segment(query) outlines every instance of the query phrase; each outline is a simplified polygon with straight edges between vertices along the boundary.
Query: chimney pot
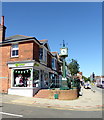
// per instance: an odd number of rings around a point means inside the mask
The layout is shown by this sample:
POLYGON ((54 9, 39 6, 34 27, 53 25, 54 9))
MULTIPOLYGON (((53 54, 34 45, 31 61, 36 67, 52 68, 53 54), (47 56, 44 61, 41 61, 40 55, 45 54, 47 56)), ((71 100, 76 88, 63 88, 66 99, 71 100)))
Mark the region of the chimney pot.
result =
POLYGON ((2 16, 1 21, 1 25, 4 26, 4 16, 2 16))

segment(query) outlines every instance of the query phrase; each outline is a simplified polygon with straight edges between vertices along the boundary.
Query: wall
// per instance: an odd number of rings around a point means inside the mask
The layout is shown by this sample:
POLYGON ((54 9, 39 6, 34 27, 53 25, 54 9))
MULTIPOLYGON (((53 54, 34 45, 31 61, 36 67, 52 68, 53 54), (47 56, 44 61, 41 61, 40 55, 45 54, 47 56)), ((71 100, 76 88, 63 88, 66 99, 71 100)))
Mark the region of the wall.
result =
POLYGON ((39 45, 34 42, 33 45, 33 59, 36 59, 34 60, 39 61, 39 45))
POLYGON ((47 54, 47 67, 52 68, 52 57, 48 51, 47 54))
POLYGON ((57 94, 58 94, 58 99, 63 100, 73 100, 78 98, 78 93, 77 89, 72 89, 74 90, 70 89, 72 90, 50 90, 49 98, 51 99, 55 99, 54 95, 57 94))
POLYGON ((8 92, 8 88, 10 88, 11 84, 11 69, 8 68, 7 62, 14 61, 20 61, 29 60, 33 60, 33 42, 26 42, 24 43, 19 43, 19 57, 13 58, 11 58, 11 45, 9 44, 10 45, 5 45, 1 47, 0 46, 0 51, 3 51, 1 52, 2 56, 1 55, 2 59, 1 57, 2 60, 0 62, 1 69, 0 70, 0 77, 4 77, 0 79, 0 86, 2 86, 2 89, 0 91, 1 92, 7 93, 8 92))

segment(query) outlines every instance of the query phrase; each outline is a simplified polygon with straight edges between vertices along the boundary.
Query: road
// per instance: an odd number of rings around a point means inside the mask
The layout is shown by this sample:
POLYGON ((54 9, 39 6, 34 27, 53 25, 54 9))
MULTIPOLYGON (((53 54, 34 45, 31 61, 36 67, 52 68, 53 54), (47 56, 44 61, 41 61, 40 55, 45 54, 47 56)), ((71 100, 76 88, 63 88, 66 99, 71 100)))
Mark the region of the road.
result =
POLYGON ((102 116, 102 111, 76 111, 66 110, 62 110, 47 108, 43 108, 37 107, 30 105, 32 106, 21 105, 11 104, 7 104, 3 103, 2 109, 2 113, 1 113, 3 118, 101 118, 102 116))
POLYGON ((100 94, 104 95, 104 89, 97 87, 92 85, 92 89, 99 92, 100 94))

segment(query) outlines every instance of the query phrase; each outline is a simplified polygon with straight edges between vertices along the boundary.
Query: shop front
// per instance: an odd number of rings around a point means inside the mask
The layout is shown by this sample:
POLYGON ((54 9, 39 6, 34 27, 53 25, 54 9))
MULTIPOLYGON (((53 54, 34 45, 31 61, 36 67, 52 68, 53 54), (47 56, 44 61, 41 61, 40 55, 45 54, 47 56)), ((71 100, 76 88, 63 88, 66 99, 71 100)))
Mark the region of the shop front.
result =
POLYGON ((60 82, 58 73, 54 71, 50 71, 49 74, 50 82, 49 80, 50 88, 59 88, 60 83, 58 82, 60 82))
POLYGON ((39 63, 37 63, 34 61, 24 61, 20 62, 8 62, 8 66, 11 71, 11 75, 10 80, 11 86, 8 90, 8 94, 12 94, 17 95, 26 96, 33 97, 38 90, 41 89, 45 88, 49 88, 49 74, 50 68, 48 68, 45 66, 39 63))

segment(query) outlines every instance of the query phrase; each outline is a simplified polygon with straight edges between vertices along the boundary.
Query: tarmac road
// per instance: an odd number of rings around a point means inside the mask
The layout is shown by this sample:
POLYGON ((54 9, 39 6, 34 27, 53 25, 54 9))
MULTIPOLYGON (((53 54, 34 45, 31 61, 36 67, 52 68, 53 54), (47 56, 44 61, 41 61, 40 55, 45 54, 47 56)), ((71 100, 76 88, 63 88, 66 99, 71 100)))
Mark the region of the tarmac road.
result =
POLYGON ((25 97, 21 96, 13 95, 4 94, 0 96, 1 98, 1 107, 3 104, 2 110, 0 114, 3 115, 4 118, 21 118, 19 117, 28 118, 102 118, 102 105, 103 107, 102 102, 102 94, 98 91, 94 92, 90 89, 83 89, 83 95, 78 98, 79 99, 73 100, 64 100, 66 101, 55 99, 49 99, 37 98, 25 97))
POLYGON ((21 105, 11 104, 7 104, 3 103, 2 112, 3 112, 2 115, 3 118, 101 118, 102 116, 102 111, 78 111, 64 110, 52 109, 48 108, 44 108, 32 106, 21 105))

